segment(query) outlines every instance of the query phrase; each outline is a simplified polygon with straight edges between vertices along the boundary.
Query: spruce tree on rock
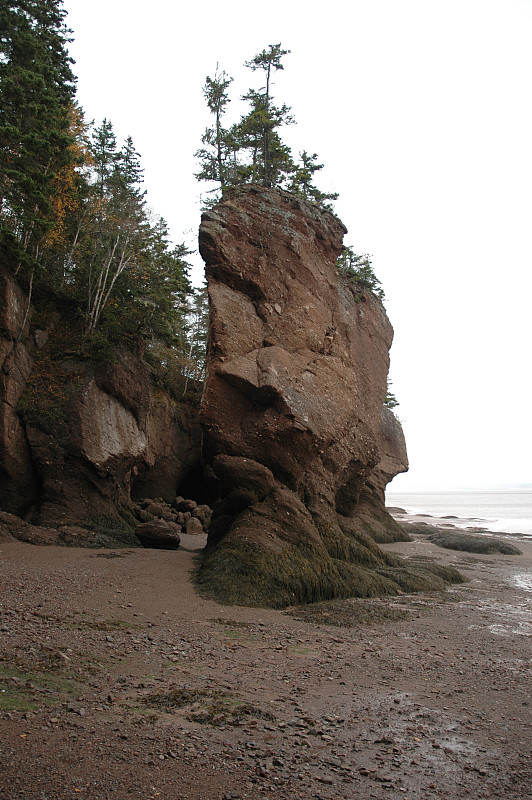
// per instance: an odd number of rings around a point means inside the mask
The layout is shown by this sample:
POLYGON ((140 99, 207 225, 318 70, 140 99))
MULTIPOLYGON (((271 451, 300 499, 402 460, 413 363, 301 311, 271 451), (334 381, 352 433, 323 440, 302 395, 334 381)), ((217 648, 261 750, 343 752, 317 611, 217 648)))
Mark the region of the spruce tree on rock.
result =
POLYGON ((333 210, 328 201, 335 200, 339 197, 337 193, 322 193, 314 184, 314 174, 322 169, 324 165, 316 163, 318 157, 316 153, 309 155, 306 150, 300 153, 301 163, 295 167, 289 189, 296 194, 300 194, 307 199, 317 203, 328 210, 333 210))
POLYGON ((290 52, 278 44, 271 45, 244 64, 254 72, 260 71, 264 76, 264 85, 258 89, 252 88, 241 98, 249 104, 249 111, 228 128, 224 128, 221 121, 229 102, 228 89, 232 81, 224 72, 218 73, 218 67, 214 79, 207 77, 204 92, 209 109, 215 116, 215 125, 207 129, 202 138, 203 147, 194 154, 200 159, 201 170, 196 174, 197 179, 218 183, 222 196, 228 186, 250 183, 256 183, 267 187, 282 188, 297 193, 329 210, 329 201, 337 198, 337 194, 321 192, 313 183, 313 175, 324 166, 316 163, 317 155, 302 151, 300 165, 295 164, 289 147, 282 141, 279 131, 281 127, 294 122, 290 108, 286 104, 276 105, 271 90, 274 73, 283 69, 282 58, 290 52))
POLYGON ((285 105, 277 108, 270 99, 267 104, 264 92, 250 91, 242 98, 250 103, 250 111, 231 129, 232 139, 242 161, 242 154, 246 154, 238 173, 238 182, 251 182, 270 187, 282 187, 286 179, 295 168, 292 158, 290 148, 283 143, 277 129, 284 124, 290 124, 294 121, 290 113, 290 108, 285 105))
POLYGON ((343 250, 337 260, 336 265, 339 274, 346 277, 353 284, 357 291, 355 296, 358 301, 364 299, 364 292, 369 291, 382 300, 384 296, 380 281, 376 276, 373 270, 371 258, 368 254, 356 254, 351 246, 344 246, 343 250))
POLYGON ((233 79, 227 75, 225 71, 219 72, 217 67, 214 78, 207 76, 203 91, 209 110, 214 116, 214 126, 206 129, 201 141, 204 146, 195 153, 195 157, 200 158, 201 170, 194 176, 199 180, 205 180, 219 182, 223 194, 225 188, 230 182, 228 173, 229 169, 229 161, 234 149, 229 143, 228 131, 223 128, 222 121, 229 99, 227 91, 233 79))
POLYGON ((272 72, 285 69, 280 60, 291 51, 281 49, 281 43, 270 46, 258 54, 250 61, 244 64, 253 71, 262 70, 265 74, 266 83, 260 94, 254 93, 252 97, 243 99, 251 99, 252 105, 252 112, 259 112, 258 117, 261 123, 262 149, 262 182, 264 186, 271 187, 274 183, 274 172, 272 162, 272 156, 273 134, 276 128, 281 124, 288 121, 289 110, 285 105, 280 109, 271 109, 271 88, 272 72))

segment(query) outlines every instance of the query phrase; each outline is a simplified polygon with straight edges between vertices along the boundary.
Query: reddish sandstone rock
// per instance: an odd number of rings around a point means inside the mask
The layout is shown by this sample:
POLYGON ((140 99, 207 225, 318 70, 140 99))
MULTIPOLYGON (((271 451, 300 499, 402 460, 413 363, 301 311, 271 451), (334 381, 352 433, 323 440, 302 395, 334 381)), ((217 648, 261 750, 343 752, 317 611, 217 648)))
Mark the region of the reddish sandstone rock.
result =
POLYGON ((142 523, 136 527, 135 534, 143 546, 147 548, 175 550, 179 548, 181 527, 174 523, 161 520, 155 520, 147 523, 142 523))
POLYGON ((186 523, 186 533, 190 535, 200 535, 204 533, 203 527, 201 521, 195 517, 191 517, 186 523))
POLYGON ((206 264, 211 313, 207 377, 201 415, 204 437, 204 459, 218 485, 219 499, 210 525, 207 555, 199 578, 207 588, 221 597, 234 574, 230 595, 236 602, 281 605, 301 600, 398 590, 389 579, 366 570, 392 563, 366 536, 391 540, 405 535, 384 509, 384 486, 394 475, 408 467, 399 423, 383 409, 393 331, 380 300, 367 291, 361 297, 347 279, 338 277, 335 265, 346 229, 336 217, 286 192, 249 186, 232 191, 226 200, 204 214, 200 231, 200 250, 206 264))
POLYGON ((38 325, 28 297, 14 275, 0 265, 0 510, 22 516, 41 526, 71 526, 93 533, 92 543, 116 539, 118 543, 135 543, 132 499, 161 496, 167 502, 173 499, 180 484, 199 465, 201 433, 196 409, 174 399, 151 384, 150 368, 143 358, 142 346, 116 347, 109 362, 77 357, 73 349, 80 331, 73 330, 65 299, 56 298, 58 311, 44 315, 46 321, 38 325))
POLYGON ((51 528, 31 525, 16 516, 6 512, 0 511, 0 540, 8 540, 14 538, 35 545, 52 545, 57 544, 59 535, 57 530, 51 528))
POLYGON ((29 444, 17 413, 17 405, 33 365, 32 351, 35 347, 29 332, 29 324, 32 315, 27 298, 13 277, 0 264, 0 507, 12 513, 26 512, 38 500, 39 492, 38 478, 32 459, 29 444))

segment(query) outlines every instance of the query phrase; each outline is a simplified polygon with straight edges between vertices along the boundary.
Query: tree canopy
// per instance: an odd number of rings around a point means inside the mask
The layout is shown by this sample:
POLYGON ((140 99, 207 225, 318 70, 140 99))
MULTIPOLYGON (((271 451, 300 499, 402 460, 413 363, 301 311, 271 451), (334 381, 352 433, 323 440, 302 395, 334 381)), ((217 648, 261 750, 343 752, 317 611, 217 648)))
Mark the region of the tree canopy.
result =
POLYGON ((290 149, 282 140, 280 131, 283 127, 295 123, 290 107, 285 104, 277 105, 272 93, 273 75, 284 68, 282 59, 291 52, 282 48, 281 43, 273 44, 246 62, 244 66, 261 75, 263 85, 256 88, 251 88, 240 98, 248 103, 248 110, 238 121, 225 128, 223 123, 230 101, 228 90, 233 79, 217 68, 214 78, 208 76, 203 89, 209 110, 214 118, 213 125, 206 130, 202 138, 202 147, 195 153, 201 167, 196 174, 197 179, 219 184, 211 191, 215 196, 215 201, 230 186, 246 183, 255 183, 268 187, 284 188, 324 207, 331 209, 328 201, 336 199, 338 195, 322 193, 313 183, 315 173, 324 167, 317 162, 317 154, 310 155, 304 150, 300 155, 300 163, 296 163, 290 149))
MULTIPOLYGON (((176 363, 184 386, 201 375, 205 347, 204 334, 198 331, 197 319, 206 311, 204 293, 193 290, 188 277, 188 250, 184 244, 172 245, 166 222, 150 210, 143 187, 143 169, 131 136, 119 145, 110 120, 105 119, 98 125, 85 123, 82 109, 76 104, 75 81, 68 49, 70 32, 65 26, 62 0, 11 0, 0 7, 0 246, 7 264, 33 287, 42 287, 69 302, 69 308, 77 308, 78 350, 103 357, 108 347, 127 339, 142 339, 150 353, 165 350, 165 363, 176 363)), ((214 111, 224 101, 213 96, 210 102, 214 111)), ((39 292, 33 292, 33 299, 38 302, 39 292)))
MULTIPOLYGON (((8 264, 32 287, 41 285, 67 300, 77 313, 80 352, 103 354, 106 347, 127 338, 142 339, 154 369, 164 363, 166 375, 180 374, 184 389, 201 381, 205 355, 208 306, 205 287, 194 290, 189 282, 188 250, 184 244, 171 244, 167 223, 148 207, 141 161, 131 137, 119 144, 111 120, 88 124, 76 100, 76 82, 68 49, 71 33, 66 26, 63 0, 10 0, 0 6, 0 248, 8 264)), ((283 59, 291 53, 279 43, 270 45, 244 64, 258 80, 242 97, 247 109, 238 120, 228 123, 233 78, 217 66, 213 77, 207 76, 203 91, 213 121, 203 134, 197 179, 217 185, 213 193, 218 196, 234 185, 250 183, 283 188, 328 209, 337 195, 323 192, 314 184, 316 175, 323 167, 316 154, 304 149, 296 159, 281 137, 283 128, 294 122, 290 107, 277 101, 273 92, 275 75, 284 70, 283 59)), ((360 292, 367 290, 383 296, 369 259, 346 248, 338 263, 339 271, 348 276, 360 292)))
POLYGON ((38 254, 44 236, 50 225, 58 175, 74 160, 70 113, 75 93, 75 81, 67 48, 69 33, 65 26, 61 0, 13 0, 0 8, 0 216, 3 228, 11 233, 20 244, 23 251, 38 254))

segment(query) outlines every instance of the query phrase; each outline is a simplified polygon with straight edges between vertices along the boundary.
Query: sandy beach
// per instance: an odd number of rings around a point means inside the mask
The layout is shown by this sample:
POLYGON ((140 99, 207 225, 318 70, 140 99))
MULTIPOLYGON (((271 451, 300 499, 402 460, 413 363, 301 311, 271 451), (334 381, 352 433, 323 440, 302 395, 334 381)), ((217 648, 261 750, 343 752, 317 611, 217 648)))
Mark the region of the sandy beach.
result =
POLYGON ((283 611, 223 606, 196 595, 190 574, 204 537, 183 536, 182 548, 174 552, 136 549, 111 551, 33 546, 11 540, 0 543, 0 800, 90 799, 243 800, 274 796, 278 798, 377 798, 495 798, 522 800, 531 796, 532 701, 530 696, 532 623, 532 540, 511 536, 523 555, 475 555, 443 549, 417 534, 413 542, 385 546, 406 558, 429 559, 457 567, 468 581, 440 594, 348 601, 283 611))

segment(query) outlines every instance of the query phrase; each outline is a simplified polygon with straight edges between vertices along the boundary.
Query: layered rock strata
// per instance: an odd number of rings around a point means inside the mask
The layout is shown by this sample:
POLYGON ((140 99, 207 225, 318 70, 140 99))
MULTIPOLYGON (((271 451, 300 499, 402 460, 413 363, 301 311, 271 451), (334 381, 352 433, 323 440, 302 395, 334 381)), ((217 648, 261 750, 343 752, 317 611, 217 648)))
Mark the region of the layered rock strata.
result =
POLYGON ((249 186, 231 191, 229 197, 202 216, 199 248, 206 265, 211 314, 206 383, 201 415, 204 437, 203 458, 220 497, 214 509, 205 558, 199 573, 200 584, 217 597, 247 604, 283 605, 332 597, 398 591, 406 584, 395 559, 385 554, 375 542, 405 539, 405 534, 384 509, 384 488, 394 475, 408 468, 402 428, 392 413, 383 407, 393 331, 380 300, 370 292, 363 292, 337 273, 335 265, 346 229, 336 217, 289 193, 249 186))

